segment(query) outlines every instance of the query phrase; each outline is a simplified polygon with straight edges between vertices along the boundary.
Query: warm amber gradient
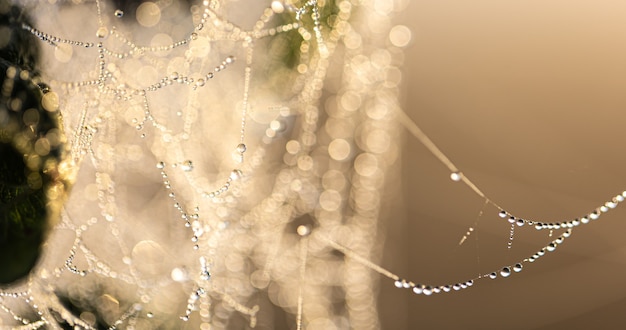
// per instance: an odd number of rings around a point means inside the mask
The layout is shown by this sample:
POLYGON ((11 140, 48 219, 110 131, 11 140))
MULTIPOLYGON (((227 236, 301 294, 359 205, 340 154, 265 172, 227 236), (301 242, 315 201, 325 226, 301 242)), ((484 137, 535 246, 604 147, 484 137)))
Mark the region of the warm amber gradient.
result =
MULTIPOLYGON (((624 168, 626 154, 622 151, 626 102, 626 4, 618 1, 420 1, 411 1, 402 21, 412 29, 414 38, 407 50, 404 80, 406 92, 406 111, 450 159, 493 200, 514 214, 532 219, 559 221, 582 216, 626 188, 624 168)), ((574 229, 572 236, 554 252, 525 267, 522 272, 505 279, 479 280, 470 290, 427 297, 417 296, 386 281, 381 285, 380 308, 383 328, 388 329, 617 329, 626 326, 626 287, 623 280, 626 276, 625 210, 621 206, 594 222, 574 229)), ((551 240, 546 231, 517 227, 512 250, 507 249, 509 225, 498 217, 496 208, 487 207, 474 232, 460 247, 458 242, 475 220, 483 202, 466 187, 449 179, 449 172, 412 137, 407 136, 403 157, 401 199, 389 219, 384 265, 416 282, 455 283, 515 262, 533 253, 551 240)))

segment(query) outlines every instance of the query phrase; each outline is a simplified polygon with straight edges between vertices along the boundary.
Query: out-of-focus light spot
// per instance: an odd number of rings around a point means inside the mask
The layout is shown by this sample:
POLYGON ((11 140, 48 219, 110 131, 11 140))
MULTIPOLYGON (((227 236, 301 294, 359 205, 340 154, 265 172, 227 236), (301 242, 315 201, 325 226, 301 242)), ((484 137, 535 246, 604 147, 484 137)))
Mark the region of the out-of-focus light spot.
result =
POLYGON ((346 180, 344 174, 337 170, 330 170, 323 174, 322 180, 322 184, 325 189, 333 189, 339 191, 343 190, 346 184, 346 180))
POLYGON ((143 2, 137 9, 136 14, 136 18, 139 24, 145 27, 151 27, 159 23, 161 16, 161 11, 158 5, 152 2, 143 2))
POLYGON ((53 112, 58 110, 59 106, 59 99, 58 95, 54 92, 49 92, 45 94, 44 94, 42 98, 42 104, 43 108, 47 111, 53 112))
POLYGON ((344 38, 344 43, 347 49, 355 49, 359 48, 362 44, 362 40, 361 35, 360 35, 356 33, 348 33, 344 38))
POLYGON ((310 156, 306 155, 299 157, 297 161, 298 167, 298 168, 302 170, 307 171, 312 169, 314 164, 313 160, 310 156))
POLYGON ((366 109, 366 113, 371 119, 378 120, 385 118, 388 114, 389 111, 388 107, 383 104, 379 103, 377 105, 371 106, 366 109))
POLYGON ((356 157, 354 164, 355 170, 357 173, 363 176, 371 176, 377 171, 378 167, 378 161, 376 157, 372 154, 368 153, 363 153, 356 157))
POLYGON ((329 136, 334 139, 340 138, 347 139, 352 137, 352 131, 353 133, 355 128, 354 121, 335 118, 328 118, 324 126, 325 129, 329 136))
POLYGON ((386 71, 386 79, 384 83, 384 86, 390 88, 394 88, 400 84, 402 78, 402 74, 401 70, 396 67, 389 67, 386 71))
POLYGON ((408 46, 412 39, 412 32, 407 26, 403 25, 396 25, 390 30, 389 34, 389 38, 392 44, 397 47, 404 47, 408 46))
POLYGON ((173 281, 178 282, 183 282, 187 280, 187 275, 186 271, 180 268, 174 268, 173 270, 172 268, 171 274, 170 274, 173 281))
POLYGON ((163 261, 165 257, 165 252, 159 243, 151 240, 144 240, 136 244, 132 250, 131 255, 132 255, 133 263, 139 271, 149 274, 158 274, 163 265, 163 261))
POLYGON ((54 56, 56 60, 62 63, 67 63, 72 59, 73 55, 73 49, 71 45, 62 43, 59 43, 55 48, 54 52, 54 56))
POLYGON ((297 154, 300 150, 301 148, 300 143, 296 140, 291 140, 287 142, 286 147, 286 151, 291 154, 293 155, 297 154))
POLYGON ((383 153, 388 150, 391 143, 391 139, 388 133, 383 130, 379 129, 375 129, 367 133, 365 143, 367 147, 371 152, 376 153, 383 153))
POLYGON ((393 11, 394 7, 394 1, 384 0, 375 0, 373 4, 374 5, 374 9, 377 13, 385 15, 388 15, 393 11))
POLYGON ((270 128, 275 131, 280 131, 284 130, 284 128, 283 124, 279 121, 278 120, 274 120, 270 122, 270 128))
POLYGON ((272 1, 271 6, 272 11, 273 11, 278 14, 283 13, 285 8, 284 7, 283 3, 280 1, 274 0, 276 1, 272 1))
POLYGON ((341 205, 342 200, 341 196, 337 191, 333 190, 326 190, 320 194, 319 201, 320 205, 324 210, 329 211, 334 211, 338 209, 341 205))
POLYGON ((341 98, 341 106, 347 111, 354 111, 358 109, 361 105, 361 97, 356 92, 352 91, 346 91, 341 98))
POLYGON ((346 140, 342 139, 335 139, 329 144, 328 151, 329 154, 332 159, 339 161, 345 160, 350 155, 351 149, 350 144, 346 140))
POLYGON ((297 231, 298 235, 302 236, 306 236, 310 234, 311 230, 311 229, 309 226, 305 225, 301 225, 297 227, 297 231))

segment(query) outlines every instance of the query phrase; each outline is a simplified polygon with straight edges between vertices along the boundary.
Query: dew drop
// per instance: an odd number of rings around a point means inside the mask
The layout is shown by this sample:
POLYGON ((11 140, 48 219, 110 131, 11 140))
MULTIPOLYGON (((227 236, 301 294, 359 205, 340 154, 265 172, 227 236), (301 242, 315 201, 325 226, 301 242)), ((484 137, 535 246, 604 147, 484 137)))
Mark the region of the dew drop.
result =
POLYGON ((516 272, 520 272, 521 271, 523 267, 522 264, 518 263, 513 266, 513 270, 516 272))
POLYGON ((507 212, 503 210, 501 211, 500 211, 498 215, 500 216, 498 217, 505 218, 506 218, 508 214, 507 213, 507 212))
POLYGON ((510 276, 511 272, 511 269, 508 267, 504 267, 500 272, 500 273, 502 277, 506 277, 510 276))
POLYGON ((115 9, 114 15, 118 18, 120 18, 124 16, 124 12, 122 10, 118 9, 116 11, 115 9))
POLYGON ((496 272, 491 272, 493 273, 489 274, 489 278, 491 279, 495 279, 497 276, 496 272))
POLYGON ((297 231, 298 235, 303 236, 307 236, 311 233, 311 229, 310 226, 306 225, 301 225, 297 227, 297 231))
POLYGON ((458 172, 454 172, 450 174, 450 177, 452 180, 457 182, 461 180, 462 176, 462 174, 461 173, 457 171, 458 172))
POLYGON ((165 163, 163 162, 158 162, 156 166, 157 168, 162 169, 165 167, 165 163))
POLYGON ((236 148, 237 152, 242 153, 243 153, 247 150, 247 146, 244 144, 243 143, 239 144, 236 148))
POLYGON ((188 160, 185 160, 187 161, 183 162, 181 168, 182 166, 183 171, 188 172, 192 171, 193 169, 193 165, 192 161, 188 160))
POLYGON ((240 178, 242 175, 242 171, 238 169, 234 169, 230 174, 229 178, 232 180, 236 180, 240 178))
POLYGON ((102 26, 98 28, 96 32, 96 36, 99 38, 103 38, 107 37, 109 32, 107 28, 103 26, 102 26))
POLYGON ((431 286, 427 286, 423 288, 423 294, 429 296, 432 294, 432 288, 431 286))

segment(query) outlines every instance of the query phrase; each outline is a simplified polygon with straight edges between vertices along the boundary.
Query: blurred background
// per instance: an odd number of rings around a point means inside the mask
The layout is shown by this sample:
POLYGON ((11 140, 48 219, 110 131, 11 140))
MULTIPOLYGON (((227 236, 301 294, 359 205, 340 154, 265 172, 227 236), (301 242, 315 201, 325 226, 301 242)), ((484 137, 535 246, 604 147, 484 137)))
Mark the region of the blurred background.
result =
MULTIPOLYGON (((398 19, 411 29, 413 38, 406 50, 406 61, 403 69, 404 109, 440 149, 491 199, 515 216, 549 222, 569 220, 585 215, 624 190, 624 153, 619 151, 623 136, 626 72, 626 24, 623 19, 626 7, 617 2, 594 4, 582 2, 412 1, 398 19)), ((594 222, 574 229, 572 235, 554 252, 524 267, 522 272, 503 279, 477 281, 471 289, 451 294, 423 297, 383 284, 379 301, 383 327, 390 329, 586 329, 594 327, 618 330, 625 325, 626 289, 622 281, 626 274, 624 228, 624 211, 619 207, 594 222)), ((391 209, 383 265, 420 282, 454 282, 493 270, 531 255, 555 237, 529 227, 516 227, 511 250, 507 248, 510 225, 497 216, 498 210, 488 205, 477 222, 483 201, 464 185, 449 179, 449 171, 409 134, 405 133, 401 175, 401 203, 391 209), (470 226, 475 229, 463 244, 458 244, 470 226)))
MULTIPOLYGON (((418 126, 489 199, 514 216, 541 222, 562 222, 585 216, 626 189, 625 154, 620 151, 626 107, 626 5, 621 3, 414 0, 318 1, 323 41, 315 33, 314 2, 283 1, 122 1, 102 2, 99 16, 94 0, 29 3, 36 26, 43 31, 72 40, 102 41, 106 49, 104 87, 76 82, 99 80, 97 49, 42 44, 44 75, 61 97, 73 159, 79 170, 60 225, 53 232, 31 283, 37 304, 54 308, 55 295, 76 318, 97 329, 120 322, 119 328, 247 329, 256 315, 256 329, 590 329, 622 329, 626 323, 626 242, 623 237, 625 211, 621 205, 588 224, 576 227, 562 245, 507 278, 489 279, 486 275, 529 258, 565 231, 536 230, 532 225, 512 228, 495 207, 463 183, 450 180, 450 171, 407 128, 418 126), (405 280, 435 286, 475 281, 471 288, 428 296, 397 288, 393 279, 377 274, 367 259, 405 280), (248 109, 244 140, 247 148, 244 163, 237 162, 242 110, 248 109), (165 85, 152 91, 149 83, 176 76, 193 78, 196 84, 165 85), (83 278, 64 269, 70 251, 77 253, 71 264, 90 272, 83 278), (185 45, 162 52, 135 47, 167 45, 185 39, 185 45), (207 197, 226 182, 230 185, 223 195, 207 197), (212 276, 209 281, 199 272, 206 263, 212 276), (246 98, 246 66, 252 73, 246 98), (184 214, 198 221, 185 228, 184 214), (296 12, 305 8, 302 21, 295 20, 296 12), (140 90, 147 90, 147 108, 140 90), (268 35, 245 34, 255 29, 268 35), (207 292, 193 298, 199 287, 207 292)), ((3 297, 2 306, 36 319, 31 303, 3 297)), ((68 328, 72 317, 53 314, 62 327, 68 328)), ((15 321, 8 312, 0 324, 13 327, 15 321)))

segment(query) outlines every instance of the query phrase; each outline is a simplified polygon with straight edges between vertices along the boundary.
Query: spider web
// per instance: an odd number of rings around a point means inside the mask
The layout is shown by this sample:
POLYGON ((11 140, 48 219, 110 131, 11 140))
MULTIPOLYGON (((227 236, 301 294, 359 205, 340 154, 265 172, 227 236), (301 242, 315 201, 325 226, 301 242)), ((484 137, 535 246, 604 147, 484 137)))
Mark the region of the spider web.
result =
POLYGON ((29 6, 36 23, 25 28, 44 42, 44 76, 59 97, 70 155, 66 162, 74 170, 69 179, 75 182, 60 221, 50 235, 40 264, 25 283, 2 292, 0 304, 5 325, 28 328, 174 328, 187 321, 193 328, 276 327, 272 319, 276 306, 286 312, 287 323, 314 328, 378 328, 378 318, 374 294, 378 278, 370 271, 382 245, 378 220, 386 174, 398 156, 396 113, 402 51, 387 43, 394 3, 359 1, 264 2, 258 9, 250 2, 206 1, 189 5, 174 1, 147 2, 136 9, 136 23, 111 3, 94 1, 33 3, 29 6), (245 20, 258 11, 260 19, 245 20))

